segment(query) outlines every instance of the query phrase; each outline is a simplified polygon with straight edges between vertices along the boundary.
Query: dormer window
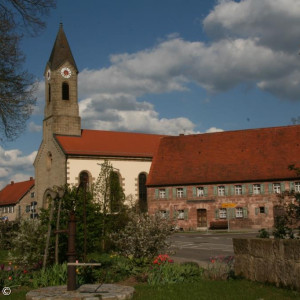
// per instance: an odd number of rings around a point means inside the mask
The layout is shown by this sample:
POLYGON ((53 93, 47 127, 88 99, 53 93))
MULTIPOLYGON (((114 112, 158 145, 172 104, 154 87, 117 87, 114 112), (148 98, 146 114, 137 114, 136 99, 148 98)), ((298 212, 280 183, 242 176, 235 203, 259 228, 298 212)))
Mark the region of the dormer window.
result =
POLYGON ((62 100, 69 100, 69 84, 65 82, 63 82, 62 85, 62 100))

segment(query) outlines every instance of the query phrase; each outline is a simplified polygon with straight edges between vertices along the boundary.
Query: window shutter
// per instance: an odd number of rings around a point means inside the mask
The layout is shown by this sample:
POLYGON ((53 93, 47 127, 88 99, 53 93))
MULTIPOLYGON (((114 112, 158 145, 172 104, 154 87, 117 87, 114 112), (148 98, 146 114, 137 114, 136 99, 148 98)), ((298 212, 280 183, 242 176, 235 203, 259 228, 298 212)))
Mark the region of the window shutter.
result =
POLYGON ((188 209, 184 209, 184 219, 187 220, 188 220, 188 209))
POLYGON ((159 197, 159 189, 155 189, 155 199, 158 199, 159 197))
POLYGON ((246 192, 246 186, 244 185, 242 185, 242 194, 245 194, 246 192))
POLYGON ((284 192, 285 190, 285 182, 281 182, 280 186, 281 184, 281 192, 284 192))
POLYGON ((269 193, 272 194, 273 192, 273 184, 271 183, 269 183, 269 193))
POLYGON ((169 188, 167 188, 165 189, 166 195, 166 199, 170 198, 169 197, 169 188))
POLYGON ((295 190, 294 183, 295 182, 290 182, 290 191, 295 190))
POLYGON ((207 196, 208 194, 208 188, 206 187, 204 187, 204 196, 207 196))
POLYGON ((248 218, 248 212, 247 207, 243 207, 243 216, 244 218, 248 218))
POLYGON ((261 194, 264 194, 264 184, 259 185, 261 186, 261 194))
POLYGON ((187 196, 187 189, 185 186, 183 189, 183 197, 186 198, 187 196))
POLYGON ((228 190, 228 186, 225 186, 225 195, 227 196, 229 191, 228 190))
POLYGON ((176 188, 173 188, 173 197, 175 200, 176 196, 176 188))
POLYGON ((196 197, 197 196, 196 191, 196 187, 193 187, 193 197, 196 197))
POLYGON ((219 209, 215 209, 215 219, 219 219, 219 209))
POLYGON ((268 212, 268 207, 265 207, 265 213, 267 216, 268 212))
POLYGON ((236 209, 235 208, 231 208, 230 211, 230 218, 232 219, 236 218, 236 209))
POLYGON ((231 185, 230 187, 230 191, 231 195, 234 195, 235 193, 235 189, 234 185, 231 185))
POLYGON ((217 195, 217 186, 214 186, 213 189, 214 195, 217 195))
POLYGON ((258 215, 259 211, 259 208, 255 208, 255 215, 258 215))
POLYGON ((251 184, 248 185, 249 193, 249 194, 253 194, 253 185, 251 184))

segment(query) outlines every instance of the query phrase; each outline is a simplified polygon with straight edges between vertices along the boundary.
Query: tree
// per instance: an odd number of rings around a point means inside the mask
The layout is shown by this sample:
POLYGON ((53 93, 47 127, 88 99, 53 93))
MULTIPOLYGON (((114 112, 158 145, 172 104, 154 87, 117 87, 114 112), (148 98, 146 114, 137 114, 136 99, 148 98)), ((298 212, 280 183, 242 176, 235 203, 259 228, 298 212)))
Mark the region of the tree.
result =
POLYGON ((96 201, 100 206, 101 211, 102 215, 102 251, 106 250, 105 249, 105 241, 107 237, 108 228, 107 223, 111 214, 117 212, 119 213, 123 207, 123 203, 125 198, 119 180, 118 173, 114 172, 114 169, 112 165, 109 161, 105 160, 103 164, 101 164, 101 169, 95 185, 93 191, 94 197, 96 201))
POLYGON ((41 20, 43 16, 48 14, 51 8, 55 8, 55 0, 5 0, 0 2, 0 139, 14 140, 26 127, 25 124, 32 111, 32 108, 36 101, 34 94, 36 87, 33 76, 21 68, 24 61, 24 56, 19 46, 25 32, 33 36, 37 35, 41 30, 45 28, 45 22, 41 20))

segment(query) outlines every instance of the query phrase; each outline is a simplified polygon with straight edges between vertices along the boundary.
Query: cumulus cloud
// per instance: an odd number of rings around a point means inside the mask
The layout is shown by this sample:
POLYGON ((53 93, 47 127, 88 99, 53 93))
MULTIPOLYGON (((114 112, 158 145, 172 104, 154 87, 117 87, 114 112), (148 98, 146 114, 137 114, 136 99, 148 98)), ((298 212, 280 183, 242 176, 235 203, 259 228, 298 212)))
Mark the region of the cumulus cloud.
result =
POLYGON ((18 181, 29 180, 30 176, 34 175, 33 163, 37 153, 37 150, 28 155, 24 155, 21 151, 17 149, 7 150, 3 149, 0 145, 0 189, 1 189, 7 184, 11 181, 18 181))
POLYGON ((32 120, 28 125, 28 130, 31 132, 40 132, 42 130, 42 126, 34 123, 32 120))
POLYGON ((232 1, 220 1, 203 21, 204 29, 209 36, 216 39, 233 38, 257 38, 258 44, 266 46, 275 50, 282 50, 295 53, 299 49, 300 34, 299 30, 300 22, 300 2, 297 0, 241 0, 240 2, 232 1))

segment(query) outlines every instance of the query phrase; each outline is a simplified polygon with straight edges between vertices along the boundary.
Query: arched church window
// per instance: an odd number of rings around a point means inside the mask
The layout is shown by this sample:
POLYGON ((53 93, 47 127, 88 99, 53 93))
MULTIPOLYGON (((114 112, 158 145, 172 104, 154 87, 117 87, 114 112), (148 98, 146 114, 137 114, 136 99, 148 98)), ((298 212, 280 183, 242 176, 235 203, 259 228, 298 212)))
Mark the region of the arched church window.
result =
POLYGON ((147 195, 146 180, 147 178, 145 173, 140 173, 138 177, 139 197, 139 205, 141 212, 147 212, 147 195))
POLYGON ((50 170, 52 165, 52 159, 53 161, 52 154, 50 151, 47 153, 46 166, 47 164, 47 170, 50 170))
POLYGON ((69 84, 65 82, 63 82, 62 85, 62 99, 65 100, 69 100, 69 84))
POLYGON ((52 85, 48 84, 48 101, 50 104, 51 100, 51 86, 52 85))
POLYGON ((84 171, 82 171, 79 176, 79 186, 84 187, 84 186, 88 187, 89 183, 89 176, 88 172, 84 171))

